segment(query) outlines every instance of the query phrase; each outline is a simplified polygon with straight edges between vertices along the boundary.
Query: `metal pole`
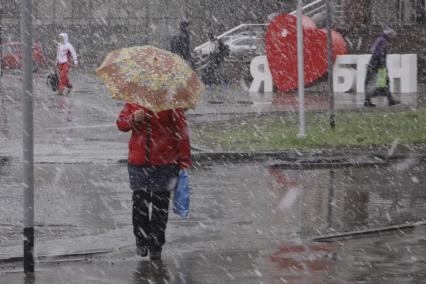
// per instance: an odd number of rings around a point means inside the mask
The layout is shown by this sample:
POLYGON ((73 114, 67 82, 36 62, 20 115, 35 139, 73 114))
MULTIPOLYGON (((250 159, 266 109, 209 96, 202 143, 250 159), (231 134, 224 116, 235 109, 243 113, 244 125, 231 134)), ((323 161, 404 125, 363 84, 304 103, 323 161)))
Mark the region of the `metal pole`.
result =
POLYGON ((328 74, 329 96, 329 113, 330 126, 333 130, 336 124, 335 105, 334 95, 333 82, 333 71, 332 48, 332 33, 331 29, 332 23, 332 17, 331 0, 327 0, 326 2, 327 14, 326 18, 327 32, 327 47, 328 69, 328 74))
MULTIPOLYGON (((3 74, 2 73, 3 71, 2 66, 3 68, 2 64, 3 66, 2 62, 3 58, 3 48, 1 47, 2 41, 2 19, 3 15, 2 14, 4 13, 0 12, 0 78, 3 74)), ((0 5, 2 5, 1 3, 0 5)), ((2 8, 3 10, 3 7, 2 8)))
POLYGON ((32 71, 33 67, 32 52, 33 30, 32 26, 33 8, 33 0, 21 0, 22 9, 21 10, 21 35, 23 59, 22 77, 23 79, 23 93, 22 97, 23 105, 23 162, 24 168, 23 185, 24 189, 23 208, 24 213, 23 220, 24 230, 23 232, 24 236, 23 251, 24 249, 23 264, 25 273, 34 273, 34 158, 33 123, 33 75, 32 71))
POLYGON ((146 11, 146 15, 145 20, 146 20, 145 27, 146 25, 145 39, 146 43, 144 44, 148 45, 149 43, 150 26, 149 23, 149 1, 146 1, 145 6, 146 11))
POLYGON ((334 169, 330 169, 330 175, 329 188, 328 207, 328 215, 327 219, 328 227, 331 228, 332 228, 333 217, 333 209, 335 205, 335 173, 334 169))
POLYGON ((298 0, 297 11, 297 39, 298 73, 298 83, 299 105, 299 129, 298 138, 305 138, 306 136, 305 108, 304 93, 305 93, 304 78, 304 65, 303 42, 303 37, 302 14, 302 0, 298 0))
POLYGON ((304 188, 302 184, 300 186, 300 190, 298 198, 299 208, 299 213, 298 211, 299 219, 299 238, 302 243, 305 239, 305 227, 304 229, 305 224, 304 220, 305 214, 304 192, 304 188))

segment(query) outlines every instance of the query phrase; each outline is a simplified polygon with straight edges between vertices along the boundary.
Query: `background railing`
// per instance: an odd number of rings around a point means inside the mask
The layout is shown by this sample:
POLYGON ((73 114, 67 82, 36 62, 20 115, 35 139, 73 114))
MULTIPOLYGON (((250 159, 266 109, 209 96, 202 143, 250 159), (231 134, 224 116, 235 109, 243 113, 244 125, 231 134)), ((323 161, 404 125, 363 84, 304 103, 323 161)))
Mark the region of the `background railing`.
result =
MULTIPOLYGON (((260 34, 262 38, 268 24, 269 23, 262 23, 258 24, 241 24, 215 37, 218 39, 225 39, 225 41, 237 35, 258 35, 260 34)), ((302 11, 304 15, 311 17, 318 15, 324 14, 326 11, 326 5, 325 0, 316 0, 302 7, 302 11)), ((209 45, 209 42, 206 42, 194 48, 194 51, 197 53, 201 51, 201 50, 209 45)), ((294 11, 289 14, 295 15, 297 11, 294 11)))

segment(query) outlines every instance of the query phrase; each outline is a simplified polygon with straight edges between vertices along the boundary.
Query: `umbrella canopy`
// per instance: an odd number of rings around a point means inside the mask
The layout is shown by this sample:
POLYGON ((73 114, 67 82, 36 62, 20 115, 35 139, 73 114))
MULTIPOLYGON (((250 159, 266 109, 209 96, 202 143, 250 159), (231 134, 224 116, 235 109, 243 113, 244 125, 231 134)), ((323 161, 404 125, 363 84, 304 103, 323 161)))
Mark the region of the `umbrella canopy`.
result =
POLYGON ((194 108, 199 98, 205 87, 196 74, 181 57, 170 52, 151 46, 137 46, 114 51, 108 54, 101 66, 96 70, 96 74, 105 84, 111 92, 114 99, 124 100, 129 102, 138 104, 155 112, 178 108, 194 108))

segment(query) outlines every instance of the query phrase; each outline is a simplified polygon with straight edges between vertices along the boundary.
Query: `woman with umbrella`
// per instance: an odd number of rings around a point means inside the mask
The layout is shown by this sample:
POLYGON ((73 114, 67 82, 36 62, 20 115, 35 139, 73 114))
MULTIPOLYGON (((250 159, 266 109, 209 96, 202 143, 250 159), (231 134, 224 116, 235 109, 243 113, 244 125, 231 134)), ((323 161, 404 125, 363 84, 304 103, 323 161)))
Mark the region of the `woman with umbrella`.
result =
POLYGON ((130 187, 133 191, 133 229, 136 240, 137 254, 143 257, 149 255, 151 260, 161 259, 162 248, 165 242, 165 234, 168 217, 168 211, 171 192, 176 188, 180 169, 184 170, 191 166, 190 145, 187 123, 183 108, 194 107, 197 100, 204 87, 193 70, 178 56, 166 51, 149 46, 122 49, 109 54, 102 65, 97 70, 97 74, 112 92, 114 98, 127 101, 117 120, 118 129, 125 132, 131 132, 129 144, 128 167, 130 187), (150 214, 149 205, 153 208, 150 214))

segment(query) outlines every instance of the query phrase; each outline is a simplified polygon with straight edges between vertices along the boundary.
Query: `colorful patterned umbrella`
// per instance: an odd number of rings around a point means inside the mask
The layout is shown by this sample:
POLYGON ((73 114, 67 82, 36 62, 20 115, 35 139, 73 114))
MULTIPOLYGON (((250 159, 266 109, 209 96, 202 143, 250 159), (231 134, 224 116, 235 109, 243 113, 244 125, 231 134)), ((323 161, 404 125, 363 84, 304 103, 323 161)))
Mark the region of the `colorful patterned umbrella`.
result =
POLYGON ((96 74, 106 85, 111 92, 114 99, 123 100, 141 105, 155 112, 171 109, 180 108, 194 108, 201 94, 205 88, 195 72, 189 67, 183 59, 178 56, 167 51, 150 46, 144 46, 140 47, 132 47, 114 51, 108 54, 101 66, 96 70, 96 74))

